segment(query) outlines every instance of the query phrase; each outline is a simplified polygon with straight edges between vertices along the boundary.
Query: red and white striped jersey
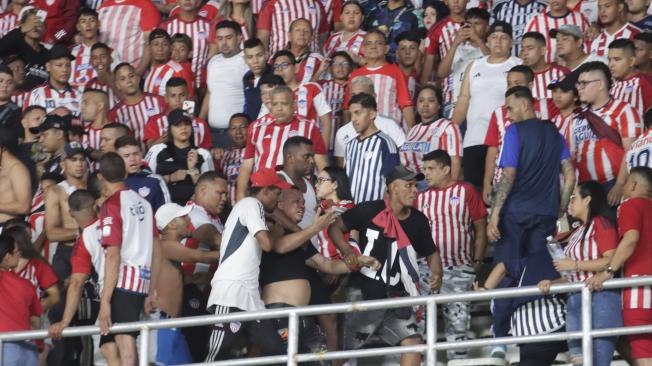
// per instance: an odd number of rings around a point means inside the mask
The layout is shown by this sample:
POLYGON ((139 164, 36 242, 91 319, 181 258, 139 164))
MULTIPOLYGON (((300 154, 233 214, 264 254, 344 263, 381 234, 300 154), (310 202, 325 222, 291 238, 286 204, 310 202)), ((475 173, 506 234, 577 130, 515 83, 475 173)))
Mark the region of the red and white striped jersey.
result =
MULTIPOLYGON (((602 257, 605 252, 616 249, 618 242, 616 228, 603 217, 598 216, 594 218, 588 226, 585 223, 572 233, 569 239, 568 245, 564 249, 564 253, 567 258, 577 261, 587 261, 596 260, 602 257)), ((569 282, 583 282, 594 274, 588 271, 570 271, 569 282)))
POLYGON ((40 298, 43 291, 57 284, 58 280, 57 276, 51 266, 51 265, 40 259, 36 258, 32 258, 18 274, 22 278, 28 280, 35 288, 37 294, 40 298))
POLYGON ((367 32, 360 30, 347 41, 343 40, 344 32, 336 32, 329 37, 324 45, 323 54, 328 58, 332 57, 332 54, 337 51, 347 51, 357 56, 362 57, 364 56, 364 37, 367 32))
POLYGON ((269 50, 271 56, 288 45, 288 34, 291 22, 296 19, 303 18, 307 19, 312 26, 314 35, 315 35, 312 49, 316 51, 317 43, 317 39, 316 35, 328 32, 329 27, 326 21, 326 15, 320 0, 268 0, 263 6, 258 18, 257 29, 266 30, 270 32, 269 50))
POLYGON ((547 89, 548 85, 554 81, 563 79, 566 75, 570 74, 570 70, 553 62, 547 69, 541 72, 534 73, 534 79, 532 91, 533 97, 536 99, 547 99, 552 98, 552 90, 547 89))
MULTIPOLYGON (((102 128, 94 128, 90 124, 84 129, 85 133, 82 137, 82 145, 89 147, 95 150, 100 150, 100 146, 101 134, 102 128)), ((99 162, 93 161, 90 164, 90 168, 91 172, 96 172, 99 168, 99 162)))
POLYGON ((26 99, 30 93, 29 91, 16 91, 11 97, 11 101, 21 108, 24 108, 26 99))
POLYGON ((97 75, 91 63, 91 47, 82 43, 75 46, 71 51, 72 56, 76 58, 71 63, 71 75, 69 81, 70 85, 76 88, 84 88, 87 83, 97 75))
POLYGON ((425 53, 432 55, 438 54, 441 60, 444 58, 450 49, 457 32, 461 28, 461 23, 458 23, 449 16, 436 23, 430 31, 425 40, 425 53))
POLYGON ((157 95, 146 93, 144 93, 143 98, 138 102, 134 104, 128 104, 124 102, 119 103, 109 112, 109 120, 122 123, 130 127, 134 133, 134 137, 139 141, 143 142, 144 129, 146 124, 150 117, 162 113, 166 110, 166 104, 163 98, 157 95))
POLYGON ((237 182, 237 178, 239 174, 240 167, 244 159, 245 148, 233 148, 225 151, 220 162, 221 169, 223 174, 227 179, 229 190, 229 201, 232 208, 236 202, 237 182))
POLYGON ((326 21, 329 27, 340 21, 340 18, 343 4, 343 0, 320 0, 325 12, 326 16, 326 21))
POLYGON ((174 17, 162 23, 159 28, 166 30, 171 36, 177 33, 187 34, 192 39, 192 59, 191 63, 194 80, 193 86, 198 87, 205 83, 205 70, 208 60, 208 56, 209 40, 211 36, 211 23, 203 18, 199 17, 192 22, 186 22, 177 17, 174 17))
POLYGON ((0 14, 0 37, 2 37, 12 30, 19 26, 18 17, 17 15, 10 11, 0 14))
POLYGON ((590 28, 590 24, 582 13, 574 11, 570 11, 565 17, 552 17, 549 12, 540 13, 529 20, 525 28, 525 32, 539 32, 546 38, 547 50, 545 59, 547 63, 551 63, 555 61, 556 51, 556 39, 550 37, 549 32, 553 29, 558 29, 560 26, 568 24, 579 26, 584 34, 586 34, 590 28))
POLYGON ((321 80, 319 83, 327 101, 331 109, 331 115, 332 123, 331 136, 329 142, 329 150, 334 150, 335 136, 340 125, 341 127, 343 112, 343 106, 346 84, 339 84, 333 80, 321 80))
MULTIPOLYGON (((199 10, 198 15, 203 18, 211 22, 217 18, 220 13, 219 2, 215 0, 208 0, 199 10)), ((179 6, 175 6, 175 7, 171 9, 169 16, 171 18, 178 17, 180 10, 179 6)), ((176 0, 172 0, 167 2, 176 4, 176 0)), ((255 11, 254 14, 258 14, 255 11)), ((256 1, 262 1, 258 0, 256 1)))
POLYGON ((614 81, 611 91, 612 96, 617 99, 628 103, 643 117, 646 111, 652 108, 652 83, 649 77, 640 73, 636 73, 636 74, 623 80, 614 80, 614 81))
POLYGON ((632 144, 627 152, 626 160, 627 162, 628 171, 635 167, 640 167, 640 166, 652 168, 652 129, 648 129, 634 142, 632 144))
MULTIPOLYGON (((318 233, 317 238, 317 249, 320 254, 327 258, 331 260, 337 260, 342 258, 341 254, 339 250, 335 244, 331 239, 328 234, 328 227, 318 233)), ((352 209, 355 205, 353 201, 343 200, 333 203, 333 207, 337 207, 343 209, 348 210, 352 209)), ((343 239, 348 241, 349 237, 349 233, 345 233, 343 239)))
POLYGON ((60 91, 50 86, 50 84, 44 84, 34 88, 27 96, 25 100, 24 108, 34 105, 39 105, 46 109, 46 113, 50 113, 57 108, 62 107, 67 108, 73 116, 79 116, 81 104, 81 94, 76 88, 69 87, 64 90, 60 91))
MULTIPOLYGON (((652 258, 652 219, 652 200, 642 197, 626 199, 618 208, 618 232, 622 235, 629 231, 634 230, 638 231, 639 235, 639 239, 635 246, 634 251, 624 264, 623 271, 624 277, 628 277, 647 276, 652 275, 652 266, 650 266, 650 258, 652 258)), ((623 288, 623 309, 652 309, 652 286, 639 286, 641 287, 627 288, 623 288)))
POLYGON ((431 188, 418 194, 415 207, 424 214, 430 222, 432 238, 440 253, 442 264, 445 267, 467 265, 472 264, 474 222, 487 216, 486 208, 480 194, 471 184, 464 182, 456 182, 445 188, 431 188))
POLYGON ((297 72, 296 73, 296 77, 297 81, 301 84, 305 83, 310 82, 313 77, 320 67, 324 60, 324 56, 315 52, 313 52, 308 55, 302 59, 301 57, 296 61, 299 63, 297 72))
POLYGON ((191 98, 194 95, 193 78, 180 64, 173 60, 169 60, 167 63, 151 67, 148 72, 144 82, 144 91, 156 95, 165 96, 166 86, 167 83, 171 78, 176 77, 182 78, 186 81, 191 98))
MULTIPOLYGON (((374 90, 376 94, 377 110, 378 114, 392 119, 398 121, 402 121, 402 109, 413 105, 412 100, 409 94, 407 79, 398 66, 394 64, 386 63, 378 68, 370 68, 366 66, 361 67, 353 71, 349 78, 349 84, 356 76, 365 76, 371 79, 374 83, 374 90)), ((349 93, 347 88, 344 105, 348 108, 349 93)))
MULTIPOLYGON (((192 209, 188 215, 190 220, 189 231, 193 232, 203 225, 213 225, 220 234, 224 232, 224 227, 219 217, 211 215, 205 208, 191 201, 186 203, 187 206, 192 206, 192 209)), ((209 265, 204 263, 194 262, 183 262, 182 265, 185 276, 191 276, 196 273, 206 272, 212 269, 213 271, 218 267, 215 265, 209 265)), ((213 250, 210 246, 193 238, 188 238, 182 241, 183 245, 190 249, 213 250)))
POLYGON ((245 150, 244 159, 254 159, 254 172, 261 168, 275 168, 283 164, 283 158, 282 149, 285 142, 289 137, 298 136, 302 136, 312 140, 315 154, 322 155, 328 154, 319 129, 316 123, 301 116, 295 116, 290 122, 282 124, 276 122, 271 114, 267 114, 253 122, 248 128, 247 143, 245 150))
POLYGON ((617 39, 631 39, 641 31, 640 29, 628 22, 621 28, 613 34, 608 34, 606 30, 603 29, 601 33, 592 41, 591 46, 590 52, 598 56, 607 57, 608 51, 608 47, 611 42, 617 39))
POLYGON ((319 117, 331 113, 331 108, 319 84, 310 82, 300 85, 298 89, 294 91, 295 111, 297 115, 302 116, 319 124, 319 117))
POLYGON ((97 282, 100 290, 103 288, 104 274, 104 266, 105 258, 104 249, 101 244, 102 232, 99 219, 84 228, 74 247, 70 261, 72 269, 72 273, 82 273, 90 276, 94 268, 98 276, 97 282))
MULTIPOLYGON (((622 146, 617 146, 606 138, 598 139, 591 129, 585 118, 576 118, 573 123, 573 144, 577 147, 576 160, 576 166, 579 171, 579 183, 594 179, 602 184, 616 178, 619 171, 624 153, 622 146)), ((606 124, 619 133, 622 138, 636 138, 641 132, 641 117, 629 104, 613 98, 607 105, 593 112, 602 118, 606 124)))
POLYGON ((121 57, 121 61, 137 66, 143 54, 146 41, 144 34, 151 31, 157 27, 160 22, 160 14, 151 1, 145 0, 105 0, 98 10, 100 25, 100 35, 102 42, 106 44, 112 49, 118 52, 121 57))
POLYGON ((148 294, 151 275, 151 268, 153 249, 153 241, 158 235, 151 205, 136 192, 125 188, 115 193, 107 199, 100 209, 101 243, 103 247, 116 246, 120 248, 120 257, 121 261, 116 288, 122 290, 139 294, 148 294))
POLYGON ((97 89, 106 92, 109 98, 109 107, 112 108, 121 101, 119 99, 114 90, 109 85, 102 83, 99 79, 95 77, 86 84, 85 89, 97 89))
MULTIPOLYGON (((143 141, 146 142, 150 140, 155 140, 168 131, 168 119, 166 114, 162 113, 149 118, 144 128, 143 137, 143 141)), ((196 117, 193 117, 192 125, 193 129, 193 134, 195 145, 208 150, 212 149, 212 143, 209 126, 206 121, 196 117)))
POLYGON ((551 120, 556 126, 558 130, 562 135, 567 143, 572 156, 575 154, 576 148, 574 145, 573 131, 572 126, 573 126, 573 122, 577 116, 574 112, 569 114, 570 115, 564 116, 560 113, 551 120))
POLYGON ((423 155, 429 152, 440 149, 445 151, 451 156, 462 157, 462 143, 460 130, 454 123, 449 120, 443 118, 428 124, 420 123, 416 125, 409 131, 406 139, 399 150, 401 164, 413 171, 419 172, 423 172, 423 155))

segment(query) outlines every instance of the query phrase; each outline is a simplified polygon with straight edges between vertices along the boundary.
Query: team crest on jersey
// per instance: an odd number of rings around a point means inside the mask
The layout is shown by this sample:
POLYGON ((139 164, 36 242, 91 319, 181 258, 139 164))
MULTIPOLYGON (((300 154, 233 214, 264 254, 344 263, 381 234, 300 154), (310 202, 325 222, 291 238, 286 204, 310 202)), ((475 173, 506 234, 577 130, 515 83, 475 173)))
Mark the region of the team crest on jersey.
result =
POLYGON ((88 80, 87 76, 83 75, 85 76, 81 76, 75 80, 79 84, 83 84, 87 82, 88 80))
POLYGON ((76 66, 76 71, 84 71, 89 70, 93 68, 91 64, 89 63, 84 63, 76 66))
POLYGON ((294 130, 290 130, 288 133, 288 137, 293 137, 298 135, 298 132, 294 130))
POLYGON ((233 333, 237 333, 240 329, 241 327, 241 323, 240 321, 230 322, 230 329, 233 333))
POLYGON ((141 197, 146 197, 150 194, 151 190, 148 187, 144 186, 140 188, 139 187, 138 192, 141 197))
POLYGON ((154 107, 148 107, 147 110, 148 114, 150 114, 151 115, 156 114, 156 108, 154 107))
POLYGON ((206 10, 201 10, 198 14, 199 16, 204 17, 204 18, 208 16, 208 11, 206 10))
POLYGON ((632 85, 628 85, 625 89, 627 93, 631 93, 633 90, 634 89, 632 85))
POLYGON ((450 198, 450 201, 451 205, 456 206, 458 205, 460 200, 458 196, 454 196, 450 198))
POLYGON ((207 36, 206 32, 202 31, 198 31, 200 32, 197 32, 197 37, 200 39, 206 39, 207 37, 207 36))

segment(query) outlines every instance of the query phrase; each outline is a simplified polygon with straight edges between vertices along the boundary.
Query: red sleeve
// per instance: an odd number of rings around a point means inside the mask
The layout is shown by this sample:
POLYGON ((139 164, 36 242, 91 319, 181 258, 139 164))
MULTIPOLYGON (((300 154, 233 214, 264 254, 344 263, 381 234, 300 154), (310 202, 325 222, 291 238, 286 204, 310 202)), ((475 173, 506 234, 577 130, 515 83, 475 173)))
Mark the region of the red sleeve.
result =
POLYGON ((640 234, 643 230, 643 219, 644 215, 638 199, 631 200, 631 199, 621 204, 618 209, 618 232, 621 238, 627 231, 634 230, 638 231, 640 234))
POLYGON ((333 23, 337 23, 340 22, 341 15, 343 3, 342 0, 332 0, 332 1, 333 23))
POLYGON ((39 317, 43 314, 43 311, 41 303, 39 297, 38 299, 37 290, 36 292, 32 286, 29 290, 31 295, 30 308, 30 316, 34 316, 39 317))
POLYGON ((74 247, 71 258, 72 273, 80 273, 90 275, 92 270, 92 261, 90 253, 87 250, 84 244, 83 235, 79 237, 74 247))
POLYGON ((396 77, 397 83, 397 101, 401 109, 412 106, 413 104, 409 92, 407 80, 406 76, 403 73, 396 65, 394 68, 395 71, 392 76, 396 77))
POLYGON ((252 133, 255 122, 253 122, 253 123, 249 125, 248 130, 246 146, 245 145, 244 159, 251 159, 255 157, 255 144, 253 140, 254 138, 253 133, 252 133))
POLYGON ((616 229, 606 218, 600 217, 595 217, 595 238, 598 247, 598 251, 601 255, 607 251, 611 250, 616 249, 618 245, 618 241, 616 229))
POLYGON ((644 106, 644 115, 652 106, 652 80, 642 73, 640 78, 641 82, 641 88, 644 106))
POLYGON ((101 242, 102 246, 116 246, 120 247, 122 244, 122 220, 120 211, 119 192, 108 199, 101 208, 100 215, 102 233, 101 242))
POLYGON ((36 268, 36 277, 40 288, 47 289, 57 284, 59 280, 57 276, 52 268, 49 264, 42 260, 36 259, 31 259, 36 268))
POLYGON ((322 1, 317 1, 320 10, 319 10, 321 14, 320 19, 320 23, 318 29, 318 33, 321 34, 325 34, 329 32, 330 30, 330 25, 328 22, 327 15, 321 2, 322 1))
POLYGON ((485 145, 488 145, 490 147, 499 147, 499 132, 497 124, 497 118, 494 110, 491 115, 485 140, 485 145))
POLYGON ((257 24, 257 29, 271 31, 272 25, 272 14, 274 7, 275 2, 272 0, 265 3, 258 17, 257 24))
POLYGON ((433 30, 427 34, 425 47, 425 53, 431 55, 436 55, 438 52, 438 41, 441 27, 439 23, 438 23, 433 26, 433 30))
POLYGON ((475 221, 487 217, 487 213, 485 205, 479 193, 476 188, 469 184, 466 185, 467 203, 472 220, 475 221))
POLYGON ((355 69, 350 75, 348 81, 345 86, 345 90, 343 103, 342 108, 344 110, 348 110, 349 108, 350 93, 349 86, 354 77, 358 76, 360 74, 355 71, 357 71, 362 69, 355 69))
POLYGON ((155 115, 151 117, 150 117, 145 125, 143 135, 143 142, 147 142, 147 141, 156 139, 160 137, 160 133, 157 125, 156 122, 160 115, 155 115))
POLYGON ((119 104, 117 104, 110 110, 108 116, 108 120, 111 122, 117 122, 117 111, 119 104))
POLYGON ((328 153, 322 137, 321 132, 318 126, 315 123, 315 126, 312 131, 310 138, 312 141, 315 154, 324 155, 328 153))
POLYGON ((189 71, 181 65, 178 66, 181 66, 181 70, 174 73, 174 77, 179 77, 185 80, 186 82, 190 97, 193 98, 194 96, 193 78, 191 73, 187 72, 189 71))
POLYGON ((196 118, 196 120, 199 124, 203 125, 203 129, 205 132, 202 141, 198 142, 199 146, 209 151, 211 151, 212 147, 212 139, 209 126, 207 122, 202 119, 198 118, 196 118))
POLYGON ((153 226, 152 224, 153 232, 153 238, 156 239, 159 237, 159 233, 157 227, 155 216, 154 212, 152 212, 152 220, 153 226))
POLYGON ((554 103, 552 98, 546 98, 545 101, 547 106, 548 112, 548 119, 551 120, 558 116, 560 114, 560 110, 558 108, 554 103))
POLYGON ((141 8, 141 17, 140 22, 142 31, 147 32, 151 31, 156 28, 157 28, 161 20, 159 11, 152 3, 151 1, 144 1, 139 4, 141 8))
MULTIPOLYGON (((61 38, 57 39, 57 42, 66 42, 70 40, 76 32, 77 12, 80 6, 80 0, 66 0, 62 2, 64 3, 61 16, 62 21, 61 28, 66 33, 62 35, 61 38)), ((62 30, 54 31, 55 39, 56 35, 62 30)))

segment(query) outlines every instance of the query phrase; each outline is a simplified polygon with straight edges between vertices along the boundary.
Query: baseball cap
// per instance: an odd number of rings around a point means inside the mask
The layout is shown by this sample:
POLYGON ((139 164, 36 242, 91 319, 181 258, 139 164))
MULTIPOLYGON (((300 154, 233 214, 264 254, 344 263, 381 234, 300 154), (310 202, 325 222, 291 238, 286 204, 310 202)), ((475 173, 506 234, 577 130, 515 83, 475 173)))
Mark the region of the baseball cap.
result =
POLYGON ((158 230, 163 231, 168 224, 176 218, 185 216, 189 214, 193 207, 192 205, 181 206, 175 203, 166 203, 157 210, 155 214, 155 218, 158 230))
POLYGON ((558 33, 567 34, 579 39, 583 38, 583 34, 581 29, 579 26, 571 24, 565 24, 560 26, 560 27, 556 29, 552 29, 549 31, 549 35, 551 38, 555 38, 558 33))
POLYGON ((553 90, 558 88, 564 91, 571 91, 575 89, 575 84, 577 80, 577 76, 576 73, 572 73, 567 75, 561 79, 552 80, 547 87, 548 90, 553 90))
POLYGON ((420 181, 424 179, 424 174, 414 172, 408 169, 402 165, 396 165, 386 176, 386 186, 390 184, 394 181, 398 179, 407 180, 415 180, 420 181))
POLYGON ((39 126, 34 128, 30 128, 30 132, 34 134, 38 134, 51 129, 55 129, 66 130, 68 123, 68 119, 64 117, 52 114, 46 116, 44 121, 39 126))
POLYGON ((512 25, 508 23, 503 21, 494 21, 496 22, 492 23, 489 29, 488 35, 491 35, 492 33, 499 32, 505 33, 510 36, 511 39, 513 36, 513 30, 512 25))
POLYGON ((167 41, 171 41, 171 37, 170 37, 169 33, 162 29, 158 28, 153 30, 152 30, 149 35, 149 42, 151 42, 156 39, 163 38, 169 40, 167 41))
POLYGON ((188 121, 188 122, 192 123, 192 116, 181 109, 175 109, 170 112, 169 112, 167 116, 168 118, 168 122, 170 125, 174 125, 184 120, 188 121))
POLYGON ((288 189, 292 187, 292 185, 279 177, 275 170, 270 168, 264 168, 259 170, 252 174, 250 178, 252 187, 269 187, 274 186, 281 189, 288 189))
POLYGON ((81 144, 79 142, 75 141, 71 141, 70 143, 65 144, 64 149, 64 153, 63 157, 64 159, 73 157, 74 155, 78 154, 85 155, 85 150, 81 144))
POLYGON ((68 58, 69 60, 73 60, 75 59, 70 52, 67 47, 57 44, 52 47, 48 52, 47 61, 50 61, 62 58, 68 58))

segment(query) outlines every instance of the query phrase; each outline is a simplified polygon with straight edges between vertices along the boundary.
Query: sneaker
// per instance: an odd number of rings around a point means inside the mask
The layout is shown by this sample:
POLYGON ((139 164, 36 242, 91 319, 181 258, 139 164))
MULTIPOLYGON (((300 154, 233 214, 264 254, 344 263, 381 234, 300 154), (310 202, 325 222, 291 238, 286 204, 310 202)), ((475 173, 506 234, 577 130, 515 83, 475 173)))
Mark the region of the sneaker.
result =
POLYGON ((491 351, 490 356, 493 358, 500 358, 504 359, 506 355, 506 346, 502 345, 498 346, 494 346, 491 351))

